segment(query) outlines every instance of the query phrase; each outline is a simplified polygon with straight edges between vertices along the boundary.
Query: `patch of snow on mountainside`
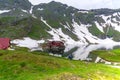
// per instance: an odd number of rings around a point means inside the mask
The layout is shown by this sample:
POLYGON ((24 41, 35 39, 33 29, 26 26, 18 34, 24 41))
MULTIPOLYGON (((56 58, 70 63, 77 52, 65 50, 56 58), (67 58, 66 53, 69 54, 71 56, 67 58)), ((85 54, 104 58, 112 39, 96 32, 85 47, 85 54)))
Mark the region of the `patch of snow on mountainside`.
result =
POLYGON ((31 13, 29 14, 32 14, 33 8, 35 6, 31 6, 31 8, 29 12, 31 13))
POLYGON ((41 43, 44 43, 46 41, 42 40, 34 40, 28 37, 26 37, 22 39, 16 39, 10 42, 16 44, 18 46, 22 47, 26 47, 30 49, 37 47, 39 47, 40 42, 41 43))
POLYGON ((32 16, 33 18, 37 19, 37 18, 33 13, 32 16))
POLYGON ((65 28, 69 30, 70 30, 70 27, 68 22, 66 22, 66 25, 65 25, 61 23, 60 23, 63 27, 64 25, 64 29, 65 28))
POLYGON ((25 10, 22 9, 23 12, 28 13, 28 12, 29 11, 25 10))
POLYGON ((76 22, 73 20, 73 24, 72 25, 74 29, 73 28, 73 33, 78 36, 78 37, 82 42, 87 44, 88 42, 87 41, 89 41, 91 43, 97 43, 97 39, 99 39, 97 37, 92 35, 88 30, 88 27, 92 25, 86 25, 82 24, 80 25, 76 22), (88 40, 86 40, 86 39, 87 39, 88 40))
POLYGON ((53 40, 60 40, 64 41, 69 44, 72 44, 76 42, 72 39, 72 38, 67 35, 63 33, 61 28, 57 29, 52 28, 49 24, 46 24, 48 23, 44 20, 43 19, 42 17, 41 20, 41 21, 48 26, 48 27, 52 30, 47 32, 53 36, 53 40))
POLYGON ((84 11, 80 10, 82 11, 78 11, 78 13, 90 13, 88 11, 84 11))
POLYGON ((66 14, 62 15, 65 17, 66 17, 66 14))
POLYGON ((87 56, 88 58, 89 52, 90 52, 97 49, 98 48, 91 45, 89 46, 82 45, 80 46, 79 46, 77 50, 73 53, 74 57, 74 60, 86 60, 87 56))
POLYGON ((72 44, 76 42, 72 39, 72 38, 67 35, 63 33, 61 28, 58 29, 54 30, 56 31, 52 30, 47 32, 49 33, 53 36, 53 40, 60 40, 64 41, 69 44, 71 44, 72 42, 72 44))
POLYGON ((101 40, 103 39, 97 41, 99 42, 97 43, 102 44, 114 44, 115 45, 120 44, 120 42, 116 42, 114 41, 110 38, 106 38, 106 39, 101 40))
POLYGON ((111 19, 115 22, 119 23, 120 22, 116 20, 116 18, 111 19))
POLYGON ((50 28, 53 28, 42 18, 44 17, 41 17, 41 21, 45 24, 50 28))
POLYGON ((0 14, 12 11, 10 10, 0 10, 0 14))
POLYGON ((113 16, 117 16, 118 14, 119 13, 114 13, 113 16))
POLYGON ((112 15, 107 16, 103 15, 101 15, 101 16, 105 22, 108 22, 109 19, 111 19, 112 15))
MULTIPOLYGON (((104 20, 106 23, 105 22, 104 27, 107 25, 111 25, 114 29, 120 32, 120 26, 117 21, 116 23, 111 21, 115 19, 113 18, 112 20, 112 15, 110 16, 101 15, 104 20)), ((114 15, 118 15, 116 14, 114 13, 114 15)))
POLYGON ((119 11, 117 16, 120 18, 120 13, 119 11))
POLYGON ((36 10, 41 10, 39 11, 45 10, 43 8, 39 8, 36 10))

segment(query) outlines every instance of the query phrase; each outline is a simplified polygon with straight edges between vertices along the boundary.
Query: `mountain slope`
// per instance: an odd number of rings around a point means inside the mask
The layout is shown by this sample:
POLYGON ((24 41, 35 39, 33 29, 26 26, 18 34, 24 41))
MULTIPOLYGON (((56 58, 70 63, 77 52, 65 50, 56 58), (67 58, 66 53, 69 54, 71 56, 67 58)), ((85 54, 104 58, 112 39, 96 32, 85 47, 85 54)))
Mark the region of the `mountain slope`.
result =
POLYGON ((34 39, 43 39, 48 40, 46 39, 58 40, 62 40, 66 42, 70 42, 89 43, 99 43, 105 39, 107 39, 115 41, 120 41, 120 10, 118 9, 113 10, 111 9, 106 9, 86 10, 80 10, 70 6, 68 6, 65 4, 53 1, 49 3, 43 3, 38 5, 34 5, 34 7, 29 1, 25 0, 10 0, 12 1, 6 0, 1 0, 2 3, 0 5, 1 6, 0 11, 0 36, 3 37, 9 37, 15 39, 15 38, 30 37, 34 39))
POLYGON ((19 9, 30 10, 30 7, 33 5, 27 0, 0 0, 1 4, 0 2, 0 10, 4 10, 7 9, 5 10, 14 9, 19 9))

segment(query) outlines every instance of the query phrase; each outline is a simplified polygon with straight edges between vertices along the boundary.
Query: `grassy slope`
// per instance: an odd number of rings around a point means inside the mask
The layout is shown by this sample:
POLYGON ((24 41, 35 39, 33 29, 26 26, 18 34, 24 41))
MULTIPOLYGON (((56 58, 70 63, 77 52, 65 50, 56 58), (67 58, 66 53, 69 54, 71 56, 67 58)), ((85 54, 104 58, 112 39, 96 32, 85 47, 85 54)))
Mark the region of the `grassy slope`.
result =
POLYGON ((0 18, 1 25, 0 26, 0 36, 3 37, 8 37, 12 39, 16 38, 20 38, 21 37, 26 36, 29 29, 30 24, 29 26, 28 21, 28 19, 27 18, 15 20, 17 19, 15 17, 11 17, 7 16, 9 17, 4 17, 0 18))
POLYGON ((95 36, 101 37, 100 36, 104 34, 97 28, 95 24, 92 25, 92 26, 88 28, 90 33, 95 36))
POLYGON ((99 50, 91 52, 93 54, 97 55, 106 60, 114 62, 120 62, 120 50, 118 49, 114 49, 116 50, 111 50, 107 51, 103 50, 99 50))
POLYGON ((32 25, 30 32, 29 31, 28 36, 34 39, 39 39, 46 38, 50 38, 51 36, 46 32, 50 30, 49 27, 44 24, 44 23, 37 19, 35 20, 36 19, 32 19, 31 25, 32 25))
MULTIPOLYGON (((120 80, 120 69, 114 68, 101 64, 88 63, 79 61, 75 61, 69 60, 63 58, 59 58, 46 55, 42 55, 32 54, 29 52, 18 50, 20 51, 16 50, 18 51, 0 51, 0 80, 67 80, 71 78, 71 80, 77 80, 75 79, 82 80, 86 80, 90 79, 95 80, 120 80)), ((42 54, 44 54, 43 52, 42 54)))
POLYGON ((4 17, 0 18, 0 36, 3 37, 8 37, 12 39, 14 39, 28 36, 34 39, 35 39, 50 38, 51 36, 46 32, 49 30, 50 30, 44 23, 37 19, 31 18, 33 17, 28 17, 20 19, 17 20, 15 17, 11 17, 7 16, 9 17, 4 17))

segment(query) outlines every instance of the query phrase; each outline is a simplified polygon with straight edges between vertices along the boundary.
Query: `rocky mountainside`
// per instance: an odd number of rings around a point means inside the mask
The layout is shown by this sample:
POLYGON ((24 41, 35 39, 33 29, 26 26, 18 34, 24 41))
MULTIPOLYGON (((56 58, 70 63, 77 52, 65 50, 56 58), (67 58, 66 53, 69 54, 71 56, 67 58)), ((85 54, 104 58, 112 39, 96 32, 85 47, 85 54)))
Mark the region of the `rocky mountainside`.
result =
POLYGON ((90 43, 99 43, 107 39, 112 40, 110 41, 115 41, 119 42, 120 40, 120 9, 102 9, 84 10, 80 10, 62 3, 51 1, 53 2, 36 5, 32 5, 28 0, 0 0, 0 36, 3 37, 9 37, 12 39, 20 38, 24 37, 28 37, 39 40, 43 39, 45 40, 49 39, 56 40, 63 40, 67 42, 71 42, 90 43))

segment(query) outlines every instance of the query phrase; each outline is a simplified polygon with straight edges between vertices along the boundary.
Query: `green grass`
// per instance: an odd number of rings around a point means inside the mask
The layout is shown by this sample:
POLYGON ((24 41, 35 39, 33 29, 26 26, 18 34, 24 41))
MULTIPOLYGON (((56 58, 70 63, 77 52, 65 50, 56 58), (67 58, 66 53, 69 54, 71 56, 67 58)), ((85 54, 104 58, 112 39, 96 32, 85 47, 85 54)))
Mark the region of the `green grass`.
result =
POLYGON ((109 51, 105 50, 100 50, 92 51, 91 54, 93 54, 102 58, 109 61, 114 62, 120 62, 120 49, 116 49, 114 50, 107 50, 109 51))
POLYGON ((39 20, 34 20, 33 18, 32 22, 32 26, 31 30, 28 34, 28 36, 29 36, 34 39, 40 39, 48 37, 49 39, 50 36, 46 31, 50 30, 49 29, 46 25, 39 20))
POLYGON ((114 41, 119 41, 120 37, 120 32, 116 30, 115 31, 113 27, 112 29, 112 27, 107 25, 106 28, 104 28, 105 33, 107 37, 112 37, 114 41), (106 30, 110 29, 109 30, 109 31, 106 30), (107 33, 106 34, 106 32, 107 32, 107 33))
POLYGON ((25 17, 20 19, 15 17, 11 17, 7 16, 9 17, 3 17, 1 18, 0 16, 0 36, 3 37, 8 37, 12 39, 14 39, 28 36, 29 37, 33 38, 34 39, 50 38, 52 36, 46 32, 49 30, 50 30, 50 28, 44 24, 44 23, 37 19, 35 19, 29 16, 30 17, 25 17))
POLYGON ((97 28, 95 24, 92 25, 92 26, 88 28, 89 32, 93 35, 100 37, 100 36, 104 34, 97 28))
POLYGON ((16 51, 2 50, 0 52, 0 80, 70 80, 68 79, 75 80, 89 80, 87 79, 94 80, 120 80, 120 69, 114 68, 113 68, 110 66, 102 64, 98 64, 87 62, 81 61, 69 60, 64 58, 60 58, 47 55, 45 53, 41 52, 27 52, 26 49, 17 49, 16 51), (40 54, 35 54, 38 53, 40 54))

